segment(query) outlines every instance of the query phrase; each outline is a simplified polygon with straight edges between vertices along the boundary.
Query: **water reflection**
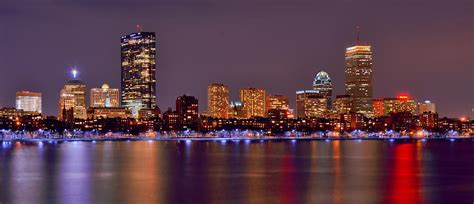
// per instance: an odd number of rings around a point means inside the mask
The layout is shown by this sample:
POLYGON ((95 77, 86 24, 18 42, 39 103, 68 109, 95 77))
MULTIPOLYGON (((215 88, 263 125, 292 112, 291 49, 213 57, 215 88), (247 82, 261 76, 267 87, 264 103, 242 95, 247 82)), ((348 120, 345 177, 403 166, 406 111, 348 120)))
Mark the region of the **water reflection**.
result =
POLYGON ((364 141, 230 141, 185 141, 85 142, 53 144, 47 143, 40 144, 21 143, 17 142, 0 146, 0 203, 317 203, 422 203, 439 201, 470 202, 474 193, 474 175, 465 172, 474 172, 473 160, 474 150, 474 143, 470 141, 418 141, 414 142, 364 141))

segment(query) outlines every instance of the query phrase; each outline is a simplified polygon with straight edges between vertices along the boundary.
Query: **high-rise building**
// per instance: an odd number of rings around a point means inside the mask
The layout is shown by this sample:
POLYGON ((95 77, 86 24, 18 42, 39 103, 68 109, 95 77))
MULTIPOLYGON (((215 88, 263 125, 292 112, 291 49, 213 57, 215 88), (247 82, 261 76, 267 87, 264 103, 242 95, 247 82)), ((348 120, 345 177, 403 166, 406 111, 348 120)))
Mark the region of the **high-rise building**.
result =
POLYGON ((176 100, 176 110, 178 117, 177 121, 178 125, 179 128, 183 130, 189 129, 193 130, 197 130, 198 122, 198 99, 192 96, 188 96, 184 95, 183 96, 179 96, 176 100))
POLYGON ((115 89, 111 88, 106 84, 102 84, 101 88, 92 88, 90 92, 90 107, 120 107, 119 98, 119 89, 115 89))
POLYGON ((413 115, 416 115, 417 111, 417 105, 414 100, 405 95, 401 95, 396 98, 385 98, 383 99, 384 105, 383 109, 384 111, 384 115, 388 116, 392 113, 408 112, 409 113, 413 115))
POLYGON ((72 115, 72 118, 85 119, 87 118, 86 109, 86 86, 81 80, 74 79, 67 82, 64 86, 60 93, 59 106, 58 118, 61 120, 71 119, 68 117, 64 117, 67 115, 72 115))
POLYGON ((267 111, 275 109, 275 110, 279 110, 288 111, 289 109, 289 100, 288 96, 280 95, 269 95, 267 98, 267 107, 266 109, 267 111))
POLYGON ((366 116, 370 116, 372 113, 372 100, 373 80, 372 59, 372 55, 371 46, 361 44, 358 39, 357 45, 347 48, 346 47, 345 60, 346 67, 345 72, 345 86, 346 94, 351 96, 353 99, 353 106, 352 111, 363 114, 366 116))
POLYGON ((373 112, 373 116, 376 117, 380 117, 385 115, 384 108, 384 99, 382 98, 372 99, 373 112))
POLYGON ((352 109, 352 97, 351 99, 350 95, 337 95, 334 103, 334 107, 333 109, 336 114, 337 115, 346 113, 350 113, 352 109))
POLYGON ((328 74, 328 73, 324 71, 320 71, 316 76, 313 82, 313 90, 314 90, 318 91, 318 95, 327 99, 328 104, 327 105, 327 106, 330 110, 332 107, 332 84, 331 79, 328 74))
POLYGON ((304 90, 300 91, 296 91, 296 114, 298 118, 313 117, 324 117, 327 113, 328 108, 327 107, 327 98, 320 96, 318 91, 314 90, 304 90))
POLYGON ((419 114, 428 113, 436 113, 436 108, 435 103, 433 103, 430 101, 424 101, 424 103, 418 103, 418 112, 419 114))
POLYGON ((248 118, 253 117, 265 117, 266 113, 266 93, 264 89, 256 88, 244 88, 240 90, 240 100, 243 102, 245 111, 247 112, 247 116, 248 118))
POLYGON ((216 118, 226 118, 228 117, 229 97, 229 89, 226 85, 222 84, 210 84, 208 87, 208 112, 209 116, 216 118))
POLYGON ((138 32, 121 37, 121 99, 122 107, 130 109, 134 117, 138 117, 139 110, 144 109, 154 109, 156 106, 156 49, 156 38, 154 32, 138 32))
POLYGON ((42 95, 41 93, 26 91, 18 91, 20 92, 16 92, 16 109, 20 109, 27 112, 31 112, 42 113, 42 95))

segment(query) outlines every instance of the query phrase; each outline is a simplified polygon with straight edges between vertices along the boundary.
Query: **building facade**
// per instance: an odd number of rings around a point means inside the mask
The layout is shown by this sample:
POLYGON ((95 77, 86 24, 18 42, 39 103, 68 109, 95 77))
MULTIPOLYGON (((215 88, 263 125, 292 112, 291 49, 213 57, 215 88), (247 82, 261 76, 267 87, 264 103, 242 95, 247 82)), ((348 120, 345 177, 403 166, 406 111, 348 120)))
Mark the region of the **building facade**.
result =
POLYGON ((228 118, 243 119, 247 118, 247 113, 244 107, 244 105, 243 103, 239 101, 234 101, 236 102, 231 102, 229 108, 228 115, 229 113, 228 118))
POLYGON ((325 114, 326 116, 328 110, 327 105, 327 98, 320 96, 318 91, 314 90, 303 90, 301 91, 297 91, 296 94, 296 115, 298 118, 313 117, 325 117, 325 114))
POLYGON ((350 95, 337 95, 334 104, 333 109, 336 115, 347 113, 350 113, 352 109, 352 99, 350 95))
POLYGON ((356 45, 348 48, 346 48, 345 59, 346 68, 345 71, 345 86, 346 94, 351 96, 353 100, 352 103, 352 111, 363 114, 366 116, 371 116, 372 112, 372 102, 373 80, 372 55, 371 46, 360 44, 358 41, 356 45))
POLYGON ((373 116, 376 117, 380 117, 385 115, 384 108, 384 99, 382 98, 372 99, 373 112, 373 116))
POLYGON ((272 110, 280 110, 287 111, 290 109, 289 100, 288 96, 280 95, 269 95, 267 98, 267 105, 266 109, 267 111, 272 110))
POLYGON ((179 96, 176 100, 176 110, 178 117, 177 121, 179 129, 184 130, 189 129, 193 130, 197 130, 198 124, 198 99, 192 96, 188 96, 184 95, 183 96, 179 96))
POLYGON ((229 97, 229 89, 226 85, 222 84, 212 84, 208 86, 208 112, 209 116, 216 118, 226 118, 228 117, 229 97))
POLYGON ((411 99, 407 96, 400 96, 396 98, 384 98, 383 101, 384 105, 383 109, 384 111, 384 115, 387 116, 391 114, 392 113, 396 113, 407 112, 411 114, 412 115, 417 115, 417 105, 414 100, 415 99, 411 99))
POLYGON ((68 118, 71 119, 70 116, 66 118, 66 115, 72 115, 72 118, 83 119, 87 118, 86 110, 87 112, 86 103, 86 85, 82 81, 78 80, 71 80, 65 84, 63 88, 60 93, 58 118, 61 120, 64 120, 68 118))
POLYGON ((120 118, 124 119, 133 117, 132 116, 131 112, 129 109, 118 107, 89 107, 87 110, 87 118, 120 118))
POLYGON ((156 106, 156 38, 154 32, 138 32, 121 37, 121 99, 122 107, 130 109, 134 117, 137 118, 139 110, 144 109, 154 109, 156 106))
POLYGON ((110 88, 107 84, 103 84, 100 88, 92 88, 90 91, 90 107, 120 107, 119 90, 120 89, 116 89, 110 88))
POLYGON ((42 113, 42 95, 41 93, 26 91, 18 91, 20 92, 16 92, 16 109, 20 109, 27 112, 31 112, 42 113))
POLYGON ((318 93, 318 95, 324 98, 326 98, 328 103, 327 106, 330 110, 332 107, 332 88, 333 90, 331 79, 328 74, 328 73, 324 71, 320 71, 316 76, 313 82, 313 90, 316 90, 318 93))
POLYGON ((265 117, 266 115, 266 92, 264 89, 256 88, 244 88, 240 90, 240 100, 243 102, 245 111, 247 112, 247 118, 254 117, 265 117))

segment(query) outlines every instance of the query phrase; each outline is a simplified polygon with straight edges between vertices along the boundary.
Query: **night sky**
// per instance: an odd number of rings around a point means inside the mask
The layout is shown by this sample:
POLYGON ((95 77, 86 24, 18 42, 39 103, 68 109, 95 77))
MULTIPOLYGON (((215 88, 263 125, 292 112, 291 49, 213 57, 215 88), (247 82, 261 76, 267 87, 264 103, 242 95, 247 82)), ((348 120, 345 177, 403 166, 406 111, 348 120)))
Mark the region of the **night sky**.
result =
POLYGON ((289 95, 294 109, 295 90, 310 89, 314 76, 321 70, 327 71, 333 80, 334 95, 344 94, 344 48, 353 44, 356 37, 356 26, 360 26, 362 41, 372 45, 374 54, 374 97, 393 97, 400 93, 408 93, 420 101, 429 100, 434 101, 441 116, 458 117, 462 115, 474 117, 471 111, 474 106, 474 6, 473 0, 355 0, 333 1, 295 0, 5 0, 1 0, 0 11, 0 106, 14 106, 15 92, 21 90, 43 92, 43 113, 56 116, 60 89, 69 78, 70 67, 76 66, 88 90, 107 82, 111 87, 120 88, 120 36, 136 31, 135 26, 140 23, 145 31, 156 32, 158 56, 157 69, 157 97, 160 108, 174 107, 176 97, 183 94, 196 96, 200 103, 200 111, 207 109, 207 85, 214 82, 227 84, 231 90, 231 100, 238 100, 238 90, 242 87, 251 86, 264 88, 271 94, 289 95))

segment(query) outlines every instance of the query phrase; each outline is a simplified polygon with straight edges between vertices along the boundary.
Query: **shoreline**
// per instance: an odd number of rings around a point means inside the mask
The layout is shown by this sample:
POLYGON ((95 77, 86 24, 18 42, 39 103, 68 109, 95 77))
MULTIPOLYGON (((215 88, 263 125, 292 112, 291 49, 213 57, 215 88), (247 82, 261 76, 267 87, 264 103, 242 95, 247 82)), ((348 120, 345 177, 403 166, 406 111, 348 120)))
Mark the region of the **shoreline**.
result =
POLYGON ((266 141, 289 141, 293 142, 298 141, 352 141, 369 141, 373 140, 394 142, 397 141, 403 141, 405 142, 422 140, 420 141, 474 141, 474 137, 456 137, 434 138, 411 138, 407 137, 387 138, 365 138, 361 137, 333 138, 318 138, 304 137, 294 138, 282 137, 260 138, 221 138, 199 137, 166 138, 146 138, 126 137, 121 138, 69 138, 59 139, 37 138, 26 138, 4 139, 0 139, 0 142, 25 142, 29 143, 42 142, 52 143, 75 142, 120 142, 143 141, 176 141, 180 142, 182 141, 186 142, 193 141, 205 141, 238 142, 242 141, 247 142, 257 141, 261 142, 266 141))

